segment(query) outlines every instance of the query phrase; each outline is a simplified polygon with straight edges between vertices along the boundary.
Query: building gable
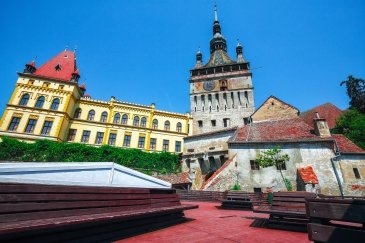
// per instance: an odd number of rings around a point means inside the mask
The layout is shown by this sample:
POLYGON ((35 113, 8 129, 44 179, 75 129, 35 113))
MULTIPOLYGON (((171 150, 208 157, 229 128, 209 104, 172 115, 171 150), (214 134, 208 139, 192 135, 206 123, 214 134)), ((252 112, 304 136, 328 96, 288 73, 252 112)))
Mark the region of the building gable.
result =
POLYGON ((252 117, 253 122, 269 120, 288 119, 290 119, 298 117, 299 111, 298 109, 282 101, 274 96, 270 96, 253 114, 251 117, 252 117))

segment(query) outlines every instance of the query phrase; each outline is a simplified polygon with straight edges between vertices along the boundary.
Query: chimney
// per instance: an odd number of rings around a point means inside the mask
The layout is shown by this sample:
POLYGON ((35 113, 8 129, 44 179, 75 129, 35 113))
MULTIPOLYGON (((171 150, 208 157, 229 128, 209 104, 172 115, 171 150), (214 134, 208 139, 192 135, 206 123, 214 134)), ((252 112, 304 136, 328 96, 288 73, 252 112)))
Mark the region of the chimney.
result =
POLYGON ((325 118, 320 118, 318 111, 317 113, 316 111, 315 116, 313 120, 315 133, 315 134, 323 138, 327 137, 331 137, 331 134, 329 129, 328 124, 325 118))

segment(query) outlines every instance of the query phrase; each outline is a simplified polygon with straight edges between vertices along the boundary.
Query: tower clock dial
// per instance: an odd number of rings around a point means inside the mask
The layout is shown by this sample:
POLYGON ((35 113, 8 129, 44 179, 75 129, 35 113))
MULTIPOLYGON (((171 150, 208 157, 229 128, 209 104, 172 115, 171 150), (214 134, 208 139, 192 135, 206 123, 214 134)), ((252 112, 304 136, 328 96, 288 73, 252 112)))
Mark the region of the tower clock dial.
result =
POLYGON ((215 81, 208 81, 204 82, 203 88, 207 91, 210 91, 214 89, 215 87, 215 81))

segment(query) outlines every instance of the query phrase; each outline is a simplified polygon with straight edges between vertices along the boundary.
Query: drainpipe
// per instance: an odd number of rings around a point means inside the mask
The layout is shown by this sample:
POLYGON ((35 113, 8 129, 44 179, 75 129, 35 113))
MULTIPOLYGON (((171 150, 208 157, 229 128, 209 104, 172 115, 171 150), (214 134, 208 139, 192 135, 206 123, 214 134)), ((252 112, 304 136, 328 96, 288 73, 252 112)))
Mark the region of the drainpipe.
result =
POLYGON ((337 170, 335 166, 334 160, 336 160, 339 156, 340 158, 340 155, 336 155, 336 156, 330 159, 331 161, 332 166, 336 177, 339 188, 341 195, 342 198, 344 198, 344 196, 342 187, 339 176, 337 170))
POLYGON ((343 190, 339 175, 336 168, 335 164, 335 160, 341 156, 341 154, 336 140, 334 140, 335 148, 336 149, 335 152, 336 156, 330 159, 336 178, 339 188, 340 192, 342 198, 344 198, 343 190))

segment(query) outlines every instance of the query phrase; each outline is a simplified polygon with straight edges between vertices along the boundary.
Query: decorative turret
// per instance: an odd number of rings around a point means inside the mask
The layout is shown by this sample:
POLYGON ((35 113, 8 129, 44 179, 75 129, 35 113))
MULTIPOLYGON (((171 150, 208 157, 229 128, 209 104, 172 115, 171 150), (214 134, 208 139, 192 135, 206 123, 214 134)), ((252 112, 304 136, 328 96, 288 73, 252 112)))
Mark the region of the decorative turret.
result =
POLYGON ((237 57, 237 63, 244 63, 245 61, 243 57, 243 49, 238 39, 237 41, 236 51, 237 57))
POLYGON ((31 62, 25 65, 24 73, 28 73, 32 74, 37 70, 35 66, 35 61, 31 61, 31 62))
POLYGON ((72 73, 71 78, 71 82, 79 83, 78 82, 78 81, 80 77, 79 70, 77 69, 72 73))
POLYGON ((197 53, 196 54, 196 63, 195 68, 199 68, 202 67, 202 54, 200 48, 199 48, 197 53))

